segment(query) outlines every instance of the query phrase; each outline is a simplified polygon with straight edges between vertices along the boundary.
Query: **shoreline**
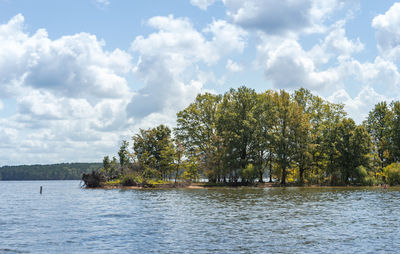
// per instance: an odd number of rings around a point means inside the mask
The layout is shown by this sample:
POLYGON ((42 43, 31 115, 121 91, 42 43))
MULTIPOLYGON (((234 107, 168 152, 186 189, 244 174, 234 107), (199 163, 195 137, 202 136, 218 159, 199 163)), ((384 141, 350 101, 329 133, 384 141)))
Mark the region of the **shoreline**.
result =
MULTIPOLYGON (((111 185, 106 185, 99 187, 84 187, 84 189, 99 189, 110 190, 114 189, 125 190, 141 190, 164 189, 207 189, 230 188, 234 189, 237 188, 291 188, 310 189, 323 188, 348 189, 360 189, 364 188, 379 189, 384 189, 384 186, 357 186, 353 185, 341 186, 317 185, 282 185, 275 183, 267 183, 251 185, 232 185, 226 184, 222 185, 216 184, 192 183, 187 185, 183 184, 176 184, 173 183, 169 184, 161 184, 153 186, 148 187, 138 186, 133 186, 111 185)), ((400 189, 400 186, 391 186, 387 185, 387 189, 400 189)))

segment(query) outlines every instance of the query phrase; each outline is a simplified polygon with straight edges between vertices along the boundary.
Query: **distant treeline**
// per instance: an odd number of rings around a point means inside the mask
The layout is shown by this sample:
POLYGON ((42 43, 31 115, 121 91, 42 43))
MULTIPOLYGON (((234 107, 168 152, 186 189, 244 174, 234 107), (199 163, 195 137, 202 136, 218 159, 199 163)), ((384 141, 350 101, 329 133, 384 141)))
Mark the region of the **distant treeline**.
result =
POLYGON ((102 167, 102 163, 60 163, 62 164, 39 165, 30 165, 10 166, 6 166, 0 167, 0 180, 80 180, 83 173, 98 169, 102 167))

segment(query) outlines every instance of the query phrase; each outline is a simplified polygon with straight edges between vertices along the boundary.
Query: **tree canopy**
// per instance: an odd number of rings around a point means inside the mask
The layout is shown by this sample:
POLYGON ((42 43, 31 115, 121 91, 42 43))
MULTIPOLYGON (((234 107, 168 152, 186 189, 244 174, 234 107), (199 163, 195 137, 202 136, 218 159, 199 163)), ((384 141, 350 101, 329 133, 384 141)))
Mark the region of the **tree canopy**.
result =
MULTIPOLYGON (((244 86, 237 89, 231 89, 223 95, 199 94, 189 106, 177 113, 177 126, 173 129, 163 125, 148 129, 142 129, 133 136, 131 148, 127 141, 123 141, 119 153, 119 167, 154 179, 191 179, 206 178, 209 182, 220 183, 245 184, 267 180, 282 183, 343 185, 341 184, 375 184, 384 181, 384 168, 392 163, 400 161, 400 102, 393 102, 389 105, 385 102, 378 103, 362 124, 357 124, 347 116, 343 105, 329 102, 303 88, 290 93, 283 91, 268 90, 259 94, 253 89, 244 86)), ((112 169, 118 174, 111 174, 112 162, 105 156, 104 167, 112 179, 124 173, 120 170, 112 169)), ((114 166, 118 167, 115 159, 114 166)))

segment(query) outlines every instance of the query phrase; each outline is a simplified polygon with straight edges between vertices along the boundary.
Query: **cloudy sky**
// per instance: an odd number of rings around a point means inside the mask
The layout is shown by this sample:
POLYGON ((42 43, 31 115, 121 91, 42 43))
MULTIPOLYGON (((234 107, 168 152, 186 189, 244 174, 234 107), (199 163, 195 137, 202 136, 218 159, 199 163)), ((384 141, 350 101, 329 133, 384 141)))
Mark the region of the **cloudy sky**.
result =
POLYGON ((174 126, 175 114, 191 102, 198 93, 205 92, 223 93, 229 89, 245 85, 260 91, 268 89, 285 89, 290 91, 304 87, 331 101, 343 103, 350 116, 360 123, 375 103, 400 99, 400 3, 395 1, 353 0, 173 0, 132 1, 128 0, 71 0, 65 1, 43 0, 0 0, 0 165, 70 162, 100 161, 104 155, 115 155, 122 139, 129 139, 140 128, 148 128, 162 123, 174 126))

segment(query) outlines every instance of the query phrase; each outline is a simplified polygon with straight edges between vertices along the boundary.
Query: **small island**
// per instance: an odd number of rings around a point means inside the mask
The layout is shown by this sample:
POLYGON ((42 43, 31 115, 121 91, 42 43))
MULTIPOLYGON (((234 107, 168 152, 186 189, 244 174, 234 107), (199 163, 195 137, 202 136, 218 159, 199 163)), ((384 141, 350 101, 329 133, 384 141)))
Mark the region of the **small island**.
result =
POLYGON ((165 188, 219 186, 308 186, 312 185, 325 186, 376 186, 385 184, 400 185, 400 101, 395 101, 389 104, 385 102, 378 103, 361 124, 357 124, 344 112, 344 105, 331 103, 303 88, 290 93, 283 90, 279 92, 270 90, 260 93, 244 86, 219 95, 207 93, 198 95, 194 102, 177 114, 177 126, 172 130, 163 124, 149 129, 142 129, 132 137, 132 147, 128 141, 122 141, 117 157, 104 156, 102 169, 82 175, 84 186, 90 188, 120 188, 124 187, 141 188, 165 188), (201 178, 203 183, 198 183, 201 178))

